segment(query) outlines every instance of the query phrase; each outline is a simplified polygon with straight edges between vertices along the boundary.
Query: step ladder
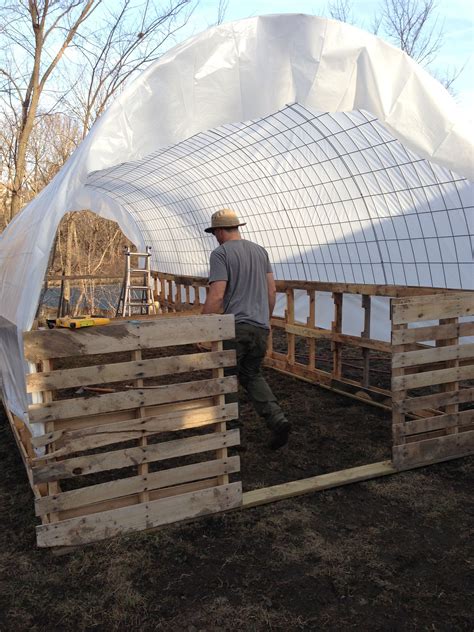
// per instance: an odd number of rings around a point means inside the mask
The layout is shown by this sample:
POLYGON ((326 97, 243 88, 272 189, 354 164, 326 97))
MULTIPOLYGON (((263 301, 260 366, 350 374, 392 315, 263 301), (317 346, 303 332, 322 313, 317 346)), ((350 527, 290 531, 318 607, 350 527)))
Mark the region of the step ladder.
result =
POLYGON ((145 253, 136 252, 132 252, 129 247, 125 247, 125 270, 124 279, 116 311, 116 317, 122 316, 124 317, 131 316, 135 314, 157 314, 157 306, 153 297, 153 290, 151 274, 151 247, 147 246, 145 253), (140 263, 140 258, 144 258, 145 262, 144 267, 139 267, 140 263), (139 280, 138 273, 143 273, 142 281, 139 285, 139 280))

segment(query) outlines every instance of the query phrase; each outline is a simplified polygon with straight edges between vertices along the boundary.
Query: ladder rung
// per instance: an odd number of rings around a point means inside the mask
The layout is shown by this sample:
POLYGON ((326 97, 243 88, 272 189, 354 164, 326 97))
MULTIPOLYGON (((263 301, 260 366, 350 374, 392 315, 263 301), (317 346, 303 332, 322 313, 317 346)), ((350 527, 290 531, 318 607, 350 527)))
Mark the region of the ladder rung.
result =
POLYGON ((138 269, 130 269, 130 272, 139 272, 146 273, 149 271, 145 268, 146 269, 140 268, 138 269))
POLYGON ((136 306, 145 307, 150 306, 154 304, 153 302, 128 302, 127 301, 126 306, 136 306))
POLYGON ((150 257, 151 255, 151 253, 147 253, 133 252, 129 252, 131 253, 126 253, 127 255, 132 256, 150 257))
POLYGON ((139 286, 131 285, 127 287, 130 289, 149 289, 151 290, 150 286, 139 286))

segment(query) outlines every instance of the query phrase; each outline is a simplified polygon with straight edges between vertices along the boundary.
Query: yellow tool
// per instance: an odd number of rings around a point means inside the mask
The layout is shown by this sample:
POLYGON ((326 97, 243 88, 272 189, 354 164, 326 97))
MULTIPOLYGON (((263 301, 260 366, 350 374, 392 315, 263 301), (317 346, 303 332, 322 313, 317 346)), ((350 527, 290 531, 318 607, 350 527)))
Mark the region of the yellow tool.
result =
POLYGON ((92 326, 105 325, 110 323, 110 319, 104 317, 82 316, 74 318, 69 317, 57 318, 55 324, 56 327, 75 329, 83 327, 88 327, 92 326))

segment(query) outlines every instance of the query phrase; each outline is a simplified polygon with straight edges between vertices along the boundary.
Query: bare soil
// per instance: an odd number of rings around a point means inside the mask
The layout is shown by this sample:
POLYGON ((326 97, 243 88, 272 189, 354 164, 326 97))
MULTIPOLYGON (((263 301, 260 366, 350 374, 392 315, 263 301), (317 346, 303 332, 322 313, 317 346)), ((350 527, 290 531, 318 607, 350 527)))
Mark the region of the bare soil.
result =
MULTIPOLYGON (((7 421, 0 410, 0 631, 137 630, 166 632, 295 630, 472 631, 473 558, 472 553, 474 468, 472 459, 461 459, 380 479, 163 529, 100 543, 60 557, 35 547, 33 498, 7 421)), ((267 448, 268 433, 241 393, 241 450, 243 489, 247 490, 390 458, 390 413, 271 371, 266 374, 294 426, 289 445, 274 453, 267 448)))

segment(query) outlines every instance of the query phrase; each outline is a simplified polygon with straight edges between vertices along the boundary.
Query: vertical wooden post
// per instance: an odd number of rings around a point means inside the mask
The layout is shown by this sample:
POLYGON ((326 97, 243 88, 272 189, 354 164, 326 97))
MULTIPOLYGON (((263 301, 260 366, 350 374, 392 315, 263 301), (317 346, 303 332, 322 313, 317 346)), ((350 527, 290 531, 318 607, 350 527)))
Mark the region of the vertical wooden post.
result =
POLYGON ((187 284, 185 286, 185 302, 188 307, 191 303, 190 298, 190 286, 191 285, 187 284))
MULTIPOLYGON (((360 336, 365 339, 369 339, 370 337, 371 304, 371 295, 362 295, 362 307, 364 310, 364 328, 360 336)), ((369 388, 370 384, 370 349, 362 348, 363 366, 363 374, 362 383, 365 388, 369 388)))
MULTIPOLYGON (((60 493, 61 489, 58 481, 47 482, 47 491, 48 495, 54 495, 60 493)), ((41 360, 41 371, 44 372, 53 370, 53 360, 49 359, 41 360)), ((49 403, 53 401, 53 396, 52 391, 42 391, 43 403, 49 403)), ((55 423, 54 421, 45 423, 45 433, 54 432, 55 423)), ((57 513, 49 513, 48 518, 50 523, 57 522, 59 521, 59 517, 57 513)), ((51 443, 46 448, 46 452, 50 453, 55 451, 55 444, 51 443)))
MULTIPOLYGON (((332 331, 336 333, 342 333, 342 319, 343 297, 342 293, 337 292, 332 294, 334 302, 334 320, 332 323, 332 331)), ((340 378, 342 375, 342 347, 340 342, 332 341, 333 363, 333 368, 332 373, 334 378, 340 378)))
POLYGON ((194 294, 194 298, 193 305, 195 306, 199 306, 200 304, 200 286, 196 285, 193 285, 194 294))
MULTIPOLYGON (((448 383, 439 386, 441 392, 453 392, 459 390, 459 381, 448 383)), ((459 336, 449 339, 436 341, 436 346, 441 347, 455 345, 459 344, 459 336)), ((442 408, 446 414, 459 413, 459 404, 451 404, 443 407, 442 408)), ((439 324, 441 325, 458 324, 459 320, 456 316, 455 318, 440 319, 439 324)), ((445 361, 444 366, 446 368, 459 368, 459 360, 457 360, 445 361)), ((458 433, 458 424, 446 429, 446 434, 454 434, 458 433)))
MULTIPOLYGON (((138 464, 138 475, 145 477, 148 475, 149 469, 148 463, 138 464)), ((136 350, 131 352, 131 357, 132 361, 138 361, 142 360, 142 350, 136 350)), ((148 502, 149 498, 149 491, 144 491, 139 494, 139 500, 141 503, 148 502)), ((145 407, 139 407, 137 411, 137 417, 142 418, 146 416, 146 411, 145 407)), ((140 447, 146 447, 148 443, 145 436, 138 439, 140 447)), ((138 379, 134 381, 134 385, 138 388, 143 387, 143 379, 138 379)))
MULTIPOLYGON (((307 326, 315 329, 315 290, 308 290, 309 302, 309 315, 307 319, 307 326)), ((309 368, 313 369, 315 368, 316 352, 316 342, 315 338, 308 338, 309 351, 309 355, 308 362, 309 368)))
MULTIPOLYGON (((392 431, 393 445, 396 446, 405 444, 405 430, 404 426, 406 419, 406 414, 399 411, 399 403, 404 401, 407 397, 407 393, 406 390, 395 390, 392 383, 392 431)), ((405 368, 392 368, 392 378, 403 376, 406 372, 405 368)), ((392 340, 392 354, 403 352, 405 345, 394 345, 392 340)), ((407 324, 397 324, 392 326, 392 332, 409 328, 407 324)), ((398 466, 394 462, 395 467, 398 466)))
POLYGON ((169 279, 168 284, 168 311, 176 311, 174 308, 173 287, 173 281, 169 279))
POLYGON ((176 290, 175 307, 175 311, 179 312, 182 311, 182 296, 181 294, 182 290, 182 286, 183 285, 175 283, 176 290))
MULTIPOLYGON (((286 292, 287 299, 287 303, 286 320, 288 324, 294 324, 295 320, 294 299, 294 291, 292 288, 288 288, 286 292)), ((288 348, 287 357, 288 363, 292 365, 295 363, 295 334, 287 333, 287 344, 288 348)))
MULTIPOLYGON (((225 395, 218 395, 214 397, 214 404, 218 406, 222 409, 225 409, 225 395)), ((219 352, 223 350, 223 341, 222 340, 211 343, 211 351, 215 352, 219 352)), ((227 448, 223 448, 216 451, 216 458, 221 459, 226 459, 228 455, 227 448)), ((224 369, 222 368, 212 369, 213 378, 224 378, 224 369)), ((226 432, 227 429, 225 420, 224 422, 218 422, 215 427, 215 432, 226 432)), ((228 484, 229 480, 228 474, 225 474, 218 477, 218 484, 221 485, 228 484)))

